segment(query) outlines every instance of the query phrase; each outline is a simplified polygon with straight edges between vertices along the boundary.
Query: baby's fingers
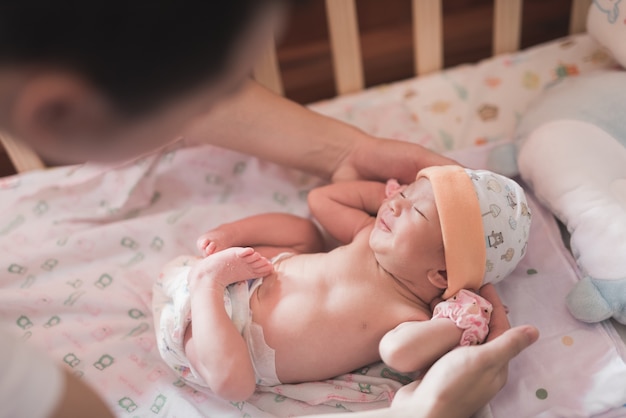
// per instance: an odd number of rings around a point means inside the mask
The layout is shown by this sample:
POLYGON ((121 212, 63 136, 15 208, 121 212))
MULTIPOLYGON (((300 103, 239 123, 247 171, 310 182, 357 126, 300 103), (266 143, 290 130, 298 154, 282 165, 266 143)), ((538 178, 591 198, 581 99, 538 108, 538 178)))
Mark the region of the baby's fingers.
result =
POLYGON ((215 242, 212 241, 208 243, 204 249, 204 253, 207 257, 208 256, 216 252, 217 248, 217 246, 215 242))
POLYGON ((210 240, 204 235, 198 238, 196 242, 196 245, 199 251, 204 254, 205 253, 205 249, 210 242, 210 240))

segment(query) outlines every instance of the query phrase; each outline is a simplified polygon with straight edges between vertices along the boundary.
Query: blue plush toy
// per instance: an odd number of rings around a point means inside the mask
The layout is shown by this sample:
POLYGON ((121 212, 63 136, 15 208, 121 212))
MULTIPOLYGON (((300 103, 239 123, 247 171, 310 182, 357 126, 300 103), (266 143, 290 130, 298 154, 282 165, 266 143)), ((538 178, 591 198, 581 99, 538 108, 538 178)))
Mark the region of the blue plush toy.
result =
MULTIPOLYGON (((598 322, 612 317, 626 325, 626 70, 616 69, 568 79, 545 93, 523 116, 512 148, 496 148, 490 157, 490 169, 511 175, 519 173, 535 194, 567 227, 571 235, 570 245, 574 256, 584 275, 567 296, 567 305, 574 317, 586 322, 598 322)), ((587 22, 589 33, 612 53, 618 62, 626 67, 626 2, 595 0, 590 8, 587 22)))

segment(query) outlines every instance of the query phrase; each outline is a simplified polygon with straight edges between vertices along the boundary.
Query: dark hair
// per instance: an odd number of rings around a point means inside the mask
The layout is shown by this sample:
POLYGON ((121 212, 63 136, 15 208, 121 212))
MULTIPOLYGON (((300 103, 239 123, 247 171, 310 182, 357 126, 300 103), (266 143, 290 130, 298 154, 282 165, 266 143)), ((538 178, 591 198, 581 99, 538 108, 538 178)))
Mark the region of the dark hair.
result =
POLYGON ((50 64, 76 71, 97 87, 122 111, 133 114, 140 113, 165 100, 186 92, 220 74, 237 39, 260 9, 277 0, 121 0, 89 0, 67 1, 41 0, 0 0, 0 67, 9 64, 27 65, 50 64))

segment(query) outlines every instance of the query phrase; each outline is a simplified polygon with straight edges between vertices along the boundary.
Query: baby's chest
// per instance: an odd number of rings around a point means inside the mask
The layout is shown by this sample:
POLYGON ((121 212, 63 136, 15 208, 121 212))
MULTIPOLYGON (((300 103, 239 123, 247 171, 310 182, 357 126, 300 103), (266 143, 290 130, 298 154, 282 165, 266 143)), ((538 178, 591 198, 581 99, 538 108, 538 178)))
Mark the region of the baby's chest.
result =
POLYGON ((286 328, 293 328, 293 332, 299 332, 303 329, 314 330, 321 333, 353 332, 357 335, 365 334, 382 335, 399 324, 416 316, 417 308, 396 292, 389 283, 374 276, 363 262, 347 268, 346 254, 342 254, 342 263, 334 263, 332 256, 314 262, 316 268, 300 269, 295 259, 285 264, 274 281, 262 285, 260 303, 252 308, 255 318, 271 328, 278 327, 281 331, 291 333, 286 328), (289 325, 285 327, 286 319, 289 325))
POLYGON ((384 334, 403 322, 417 318, 424 319, 422 314, 414 307, 384 289, 370 287, 365 284, 352 284, 347 286, 335 285, 325 296, 322 302, 314 307, 315 313, 312 326, 328 327, 329 324, 335 324, 338 332, 348 333, 358 339, 358 337, 380 339, 384 334))

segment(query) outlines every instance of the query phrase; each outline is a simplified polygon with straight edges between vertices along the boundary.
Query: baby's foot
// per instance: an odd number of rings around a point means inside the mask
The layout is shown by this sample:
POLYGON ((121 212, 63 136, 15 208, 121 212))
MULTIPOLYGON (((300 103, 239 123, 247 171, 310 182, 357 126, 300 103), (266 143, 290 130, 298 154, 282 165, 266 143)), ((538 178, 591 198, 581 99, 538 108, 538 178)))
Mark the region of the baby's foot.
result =
POLYGON ((221 251, 214 253, 198 262, 191 273, 190 280, 213 280, 218 282, 225 286, 237 282, 258 277, 264 277, 268 275, 273 271, 273 267, 272 263, 252 248, 248 247, 232 247, 221 251))

